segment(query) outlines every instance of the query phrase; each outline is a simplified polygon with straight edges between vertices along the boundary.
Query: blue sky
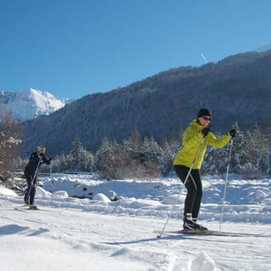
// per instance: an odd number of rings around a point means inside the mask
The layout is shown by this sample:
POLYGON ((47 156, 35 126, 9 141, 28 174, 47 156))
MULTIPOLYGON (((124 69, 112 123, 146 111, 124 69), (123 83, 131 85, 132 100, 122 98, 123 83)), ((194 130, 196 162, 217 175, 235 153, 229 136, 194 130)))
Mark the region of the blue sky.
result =
POLYGON ((108 91, 120 86, 124 86, 154 74, 171 68, 189 65, 203 65, 205 56, 208 61, 217 61, 229 55, 254 49, 271 43, 271 21, 270 17, 271 1, 225 0, 166 0, 48 0, 0 0, 0 89, 20 91, 31 87, 49 91, 61 98, 77 98, 91 93, 108 91))

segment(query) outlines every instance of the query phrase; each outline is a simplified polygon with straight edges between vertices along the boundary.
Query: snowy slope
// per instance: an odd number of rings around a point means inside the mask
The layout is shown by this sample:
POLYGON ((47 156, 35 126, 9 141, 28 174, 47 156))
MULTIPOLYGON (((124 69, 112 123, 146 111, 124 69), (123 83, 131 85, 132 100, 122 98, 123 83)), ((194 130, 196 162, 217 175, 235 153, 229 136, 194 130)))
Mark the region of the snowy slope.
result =
POLYGON ((7 112, 11 112, 17 119, 22 121, 32 119, 40 115, 47 115, 61 108, 65 105, 62 101, 56 98, 55 96, 48 92, 37 90, 31 88, 29 91, 20 92, 0 91, 0 113, 7 112))
MULTIPOLYGON (((0 229, 1 247, 0 254, 1 270, 16 271, 57 270, 120 270, 125 271, 142 270, 155 271, 160 270, 179 271, 270 270, 271 266, 270 253, 271 249, 270 190, 270 179, 249 182, 238 178, 231 178, 229 186, 228 203, 226 210, 225 222, 222 226, 223 231, 238 233, 227 236, 184 236, 166 233, 160 240, 155 237, 161 229, 168 214, 171 216, 166 231, 177 231, 181 226, 179 215, 182 211, 184 192, 177 179, 135 180, 126 180, 110 182, 96 179, 91 176, 83 176, 59 175, 43 180, 43 188, 38 188, 37 203, 41 209, 40 211, 15 211, 14 207, 22 204, 22 197, 15 196, 5 189, 0 189, 0 229), (68 197, 68 193, 77 194, 83 191, 87 197, 90 192, 97 196, 104 192, 104 197, 95 197, 95 200, 74 198, 68 197), (114 202, 108 201, 106 195, 113 190, 118 194, 119 200, 114 202), (239 201, 232 196, 239 190, 245 190, 239 201), (262 195, 259 199, 256 195, 257 191, 262 195), (249 216, 253 218, 250 222, 246 222, 249 216), (44 188, 50 189, 53 193, 47 192, 44 188), (264 195, 258 191, 266 191, 264 195)), ((205 197, 201 215, 202 223, 212 229, 217 230, 219 225, 220 204, 221 200, 216 197, 223 191, 223 180, 216 178, 204 178, 205 197)))

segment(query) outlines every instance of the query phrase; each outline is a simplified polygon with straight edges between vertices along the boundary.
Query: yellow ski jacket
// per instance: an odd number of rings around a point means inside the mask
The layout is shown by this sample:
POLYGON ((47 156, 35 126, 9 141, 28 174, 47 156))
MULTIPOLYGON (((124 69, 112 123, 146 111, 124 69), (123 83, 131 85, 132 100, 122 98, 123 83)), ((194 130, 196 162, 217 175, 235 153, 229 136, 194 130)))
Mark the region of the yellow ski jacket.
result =
POLYGON ((177 153, 174 160, 174 165, 182 165, 191 168, 193 165, 193 169, 200 169, 202 165, 204 158, 208 145, 210 145, 215 148, 222 148, 231 141, 231 136, 228 134, 223 135, 225 136, 218 138, 211 132, 210 131, 206 137, 204 137, 201 131, 204 127, 199 124, 197 120, 193 120, 189 126, 183 133, 182 142, 182 147, 177 153))

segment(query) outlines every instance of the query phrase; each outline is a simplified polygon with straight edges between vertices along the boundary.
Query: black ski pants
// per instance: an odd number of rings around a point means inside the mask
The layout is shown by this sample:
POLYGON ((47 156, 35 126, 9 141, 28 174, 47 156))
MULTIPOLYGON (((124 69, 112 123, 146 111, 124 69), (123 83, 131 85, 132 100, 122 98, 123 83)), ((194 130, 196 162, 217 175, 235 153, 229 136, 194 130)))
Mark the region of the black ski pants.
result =
MULTIPOLYGON (((186 190, 187 188, 187 193, 185 201, 184 212, 184 216, 185 218, 188 214, 192 214, 192 218, 197 219, 198 217, 199 212, 201 203, 202 195, 202 184, 199 170, 197 169, 192 169, 187 180, 185 184, 186 190)), ((184 184, 184 182, 190 169, 188 167, 181 165, 175 165, 174 168, 177 175, 181 180, 184 184)))
POLYGON ((24 201, 27 204, 33 205, 34 204, 35 192, 36 194, 37 177, 36 177, 33 179, 34 176, 29 174, 29 176, 27 173, 26 177, 27 183, 27 188, 25 192, 24 201))

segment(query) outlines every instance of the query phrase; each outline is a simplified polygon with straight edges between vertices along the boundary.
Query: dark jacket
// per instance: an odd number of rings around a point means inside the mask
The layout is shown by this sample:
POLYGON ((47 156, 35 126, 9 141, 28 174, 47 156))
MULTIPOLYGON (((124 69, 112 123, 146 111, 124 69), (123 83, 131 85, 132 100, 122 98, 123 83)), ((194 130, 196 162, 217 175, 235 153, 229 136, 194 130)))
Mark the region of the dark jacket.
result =
POLYGON ((24 172, 25 176, 31 176, 33 177, 40 166, 40 165, 45 163, 49 165, 51 160, 51 158, 49 158, 44 154, 40 154, 39 156, 37 152, 33 152, 30 157, 29 161, 25 168, 24 172))

